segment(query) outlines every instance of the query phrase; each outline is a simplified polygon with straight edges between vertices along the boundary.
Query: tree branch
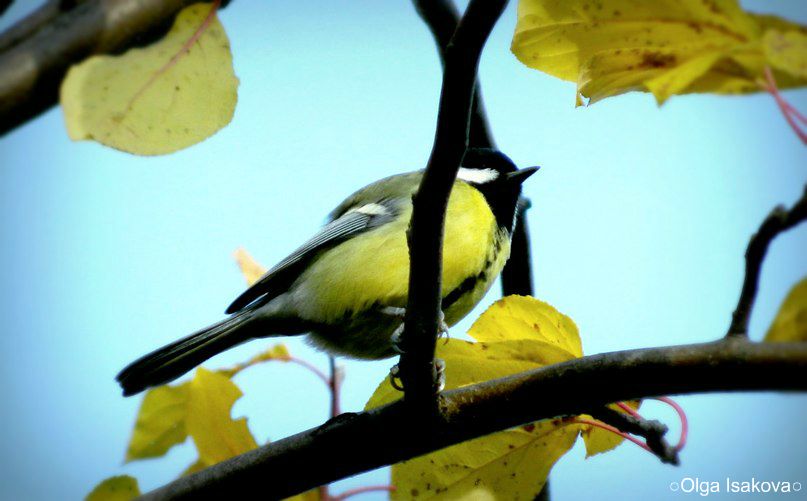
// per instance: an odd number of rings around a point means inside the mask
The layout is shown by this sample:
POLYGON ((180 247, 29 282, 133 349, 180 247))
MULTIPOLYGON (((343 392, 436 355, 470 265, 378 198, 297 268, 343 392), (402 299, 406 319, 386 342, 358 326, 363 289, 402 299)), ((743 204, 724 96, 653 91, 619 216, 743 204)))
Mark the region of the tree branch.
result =
POLYGON ((335 480, 414 457, 467 440, 541 419, 582 414, 612 402, 672 394, 735 391, 807 390, 807 343, 752 343, 740 337, 712 343, 625 351, 594 355, 442 393, 441 415, 425 414, 400 401, 380 408, 356 414, 344 414, 318 427, 259 448, 178 480, 145 495, 143 499, 195 499, 199 495, 223 497, 237 491, 251 490, 271 499, 286 497, 335 480))
MULTIPOLYGON (((434 38, 442 66, 445 68, 446 50, 460 21, 459 13, 451 0, 413 0, 416 11, 430 30, 434 38)), ((490 130, 482 98, 480 85, 477 78, 474 88, 473 102, 471 112, 469 135, 469 147, 491 148, 495 146, 491 130, 490 130)))
POLYGON ((59 87, 69 67, 95 54, 122 52, 131 47, 146 44, 164 35, 179 10, 199 0, 73 0, 69 2, 50 2, 19 22, 0 36, 0 136, 38 115, 57 103, 59 87))
POLYGON ((802 195, 789 211, 781 206, 777 206, 762 223, 758 231, 751 238, 745 254, 746 264, 744 282, 739 300, 732 317, 732 321, 727 333, 726 337, 747 337, 749 318, 756 297, 762 264, 770 244, 777 235, 792 228, 807 219, 807 184, 802 195))
POLYGON ((507 3, 507 0, 472 0, 445 50, 445 65, 434 145, 418 192, 413 198, 413 214, 409 231, 410 263, 409 293, 402 344, 405 352, 400 360, 400 373, 405 389, 405 399, 420 404, 433 404, 436 391, 436 373, 433 361, 441 303, 442 247, 444 221, 449 194, 468 144, 470 113, 478 65, 482 49, 493 27, 507 3))

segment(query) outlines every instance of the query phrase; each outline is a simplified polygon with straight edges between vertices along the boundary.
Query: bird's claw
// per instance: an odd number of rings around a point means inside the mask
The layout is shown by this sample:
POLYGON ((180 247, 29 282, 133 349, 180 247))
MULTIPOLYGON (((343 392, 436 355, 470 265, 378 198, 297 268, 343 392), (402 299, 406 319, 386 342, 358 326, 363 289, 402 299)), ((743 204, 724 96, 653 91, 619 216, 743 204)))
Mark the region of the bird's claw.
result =
POLYGON ((400 391, 404 391, 404 389, 400 379, 400 369, 398 364, 394 364, 390 369, 390 383, 396 390, 400 391))
POLYGON ((404 323, 401 323, 395 330, 390 337, 390 341, 391 345, 393 351, 400 355, 404 354, 404 351, 401 345, 402 341, 401 335, 404 330, 404 323))
MULTIPOLYGON (((436 393, 442 392, 445 388, 445 371, 446 365, 444 359, 434 358, 435 378, 435 385, 436 393)), ((390 368, 390 383, 397 391, 405 391, 401 381, 400 372, 400 368, 397 363, 390 368)))
POLYGON ((436 392, 438 393, 443 391, 445 387, 445 371, 446 365, 444 360, 439 358, 435 358, 434 362, 435 370, 435 382, 436 392))

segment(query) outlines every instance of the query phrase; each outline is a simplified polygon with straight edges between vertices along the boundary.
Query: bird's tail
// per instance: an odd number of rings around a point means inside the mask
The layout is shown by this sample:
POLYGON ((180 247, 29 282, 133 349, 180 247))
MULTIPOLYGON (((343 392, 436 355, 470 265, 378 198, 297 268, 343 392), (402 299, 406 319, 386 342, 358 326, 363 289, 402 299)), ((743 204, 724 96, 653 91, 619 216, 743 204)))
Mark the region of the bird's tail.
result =
POLYGON ((252 328, 246 328, 248 323, 256 319, 254 310, 246 309, 217 323, 152 352, 131 363, 118 374, 116 379, 122 387, 124 396, 134 395, 149 387, 161 385, 179 377, 213 356, 243 342, 253 339, 252 328))

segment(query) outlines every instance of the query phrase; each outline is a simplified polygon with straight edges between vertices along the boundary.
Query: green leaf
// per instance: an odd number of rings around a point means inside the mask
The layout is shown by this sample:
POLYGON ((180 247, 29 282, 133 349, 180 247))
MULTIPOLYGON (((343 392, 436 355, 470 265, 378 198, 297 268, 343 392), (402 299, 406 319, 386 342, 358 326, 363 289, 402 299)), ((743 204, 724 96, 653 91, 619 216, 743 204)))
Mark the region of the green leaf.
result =
POLYGON ((141 405, 130 442, 126 454, 126 461, 156 457, 164 455, 170 448, 185 441, 187 437, 185 423, 189 394, 189 383, 185 383, 175 386, 162 386, 149 390, 146 394, 141 405))
POLYGON ((246 418, 231 419, 231 411, 236 400, 242 396, 241 390, 225 375, 210 371, 201 367, 196 370, 194 378, 190 383, 190 392, 186 422, 187 432, 192 438, 199 453, 200 460, 207 464, 214 464, 258 447, 257 443, 248 428, 246 418))
POLYGON ((793 287, 786 297, 766 335, 764 341, 769 342, 790 342, 807 341, 807 276, 793 287))
POLYGON ((236 105, 238 81, 233 72, 229 41, 210 4, 198 3, 183 9, 178 15, 172 28, 162 40, 143 48, 132 49, 119 56, 94 56, 71 68, 62 84, 60 97, 69 136, 75 140, 92 139, 117 149, 141 155, 166 154, 195 144, 210 136, 230 122, 236 105))
POLYGON ((95 487, 91 493, 86 497, 86 501, 128 501, 136 498, 141 495, 137 480, 130 476, 125 475, 108 478, 95 487))
POLYGON ((780 88, 806 85, 807 81, 801 71, 804 54, 799 49, 804 32, 804 27, 773 16, 759 16, 744 12, 735 0, 662 0, 643 2, 632 0, 520 0, 517 23, 511 47, 517 58, 526 65, 565 80, 577 82, 577 103, 582 104, 582 97, 589 98, 589 103, 634 90, 651 91, 660 105, 672 95, 696 92, 739 93, 761 91, 757 83, 766 65, 771 64, 777 70, 774 75, 780 88), (788 46, 773 57, 772 49, 763 50, 763 37, 769 41, 788 41, 771 47, 788 46), (782 38, 767 34, 770 30, 789 31, 782 38))

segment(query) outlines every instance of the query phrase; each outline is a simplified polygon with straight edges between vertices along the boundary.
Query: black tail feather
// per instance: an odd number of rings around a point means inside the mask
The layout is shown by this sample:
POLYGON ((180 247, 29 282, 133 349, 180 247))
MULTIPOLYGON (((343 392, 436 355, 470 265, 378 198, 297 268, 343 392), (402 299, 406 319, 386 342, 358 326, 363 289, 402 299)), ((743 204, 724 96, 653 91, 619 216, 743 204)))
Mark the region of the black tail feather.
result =
POLYGON ((134 395, 149 387, 161 385, 179 377, 213 356, 252 338, 249 332, 253 329, 245 329, 245 324, 253 319, 254 311, 246 310, 152 352, 131 363, 118 374, 116 379, 122 387, 124 396, 134 395))

